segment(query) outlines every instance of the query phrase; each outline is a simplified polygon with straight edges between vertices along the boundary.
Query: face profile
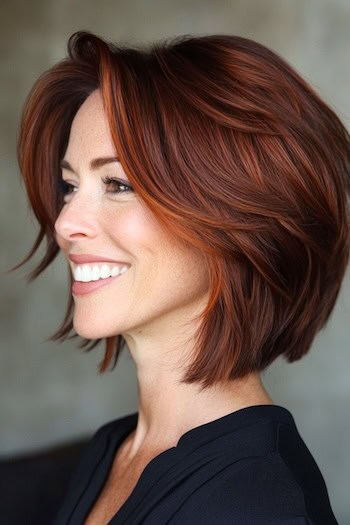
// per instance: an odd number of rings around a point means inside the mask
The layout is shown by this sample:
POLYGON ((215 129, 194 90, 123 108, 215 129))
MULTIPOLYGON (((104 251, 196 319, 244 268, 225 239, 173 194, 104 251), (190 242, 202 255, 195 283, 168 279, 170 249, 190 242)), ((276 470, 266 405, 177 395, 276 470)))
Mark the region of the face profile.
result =
POLYGON ((207 298, 208 278, 203 259, 195 249, 190 249, 167 233, 133 189, 118 161, 112 161, 92 170, 89 163, 97 158, 114 159, 116 155, 100 93, 97 89, 88 97, 75 116, 71 127, 68 144, 62 164, 62 179, 66 186, 63 207, 55 223, 57 241, 69 263, 73 275, 82 270, 81 281, 92 280, 89 284, 74 282, 72 291, 75 304, 74 313, 74 327, 78 334, 89 339, 95 339, 122 333, 131 340, 133 333, 141 332, 158 338, 171 336, 172 328, 188 321, 193 312, 204 306, 207 298), (84 254, 94 254, 89 262, 79 265, 71 260, 68 256, 84 256, 84 254), (107 176, 118 181, 106 184, 102 181, 107 176), (110 259, 116 263, 98 261, 98 257, 110 259), (94 289, 94 283, 107 283, 94 289), (104 279, 110 269, 112 276, 104 279))

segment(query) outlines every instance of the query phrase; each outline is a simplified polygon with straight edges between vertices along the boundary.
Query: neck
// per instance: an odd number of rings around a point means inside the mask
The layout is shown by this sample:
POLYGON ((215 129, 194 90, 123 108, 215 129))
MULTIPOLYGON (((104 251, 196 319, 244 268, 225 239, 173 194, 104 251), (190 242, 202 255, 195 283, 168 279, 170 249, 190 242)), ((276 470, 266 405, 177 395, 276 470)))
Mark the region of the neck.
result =
POLYGON ((253 373, 244 378, 213 386, 201 391, 197 385, 177 383, 178 377, 170 376, 168 371, 161 367, 157 368, 153 366, 147 369, 137 370, 139 402, 137 427, 130 437, 128 449, 129 460, 141 455, 152 455, 177 445, 180 438, 187 431, 241 409, 249 406, 274 403, 263 386, 259 373, 253 373))

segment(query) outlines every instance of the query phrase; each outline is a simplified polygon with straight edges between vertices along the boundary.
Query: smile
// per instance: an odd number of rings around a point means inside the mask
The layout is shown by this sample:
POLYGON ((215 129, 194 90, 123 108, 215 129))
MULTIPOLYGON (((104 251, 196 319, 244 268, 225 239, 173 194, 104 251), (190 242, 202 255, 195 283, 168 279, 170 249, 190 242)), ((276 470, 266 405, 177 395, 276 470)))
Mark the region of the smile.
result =
POLYGON ((96 281, 100 279, 105 279, 109 277, 114 277, 124 273, 128 270, 128 266, 124 265, 100 264, 95 263, 93 264, 74 265, 73 270, 74 277, 75 281, 80 281, 85 282, 96 281))
POLYGON ((116 275, 113 275, 105 277, 101 276, 97 279, 84 281, 74 280, 72 287, 72 293, 75 295, 85 295, 90 293, 100 288, 109 284, 113 281, 117 279, 121 279, 126 272, 128 271, 128 267, 124 266, 126 269, 116 275))

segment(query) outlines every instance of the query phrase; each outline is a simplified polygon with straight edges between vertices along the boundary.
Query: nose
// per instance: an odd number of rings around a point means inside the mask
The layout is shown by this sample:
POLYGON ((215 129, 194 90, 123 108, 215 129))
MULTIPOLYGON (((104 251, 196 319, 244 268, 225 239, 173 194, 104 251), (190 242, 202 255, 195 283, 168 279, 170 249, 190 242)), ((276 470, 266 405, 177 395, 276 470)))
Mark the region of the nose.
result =
POLYGON ((97 232, 97 226, 96 215, 92 204, 85 199, 79 199, 77 194, 71 200, 63 206, 55 222, 54 226, 57 236, 67 241, 77 240, 83 238, 88 237, 92 238, 96 236, 97 232))

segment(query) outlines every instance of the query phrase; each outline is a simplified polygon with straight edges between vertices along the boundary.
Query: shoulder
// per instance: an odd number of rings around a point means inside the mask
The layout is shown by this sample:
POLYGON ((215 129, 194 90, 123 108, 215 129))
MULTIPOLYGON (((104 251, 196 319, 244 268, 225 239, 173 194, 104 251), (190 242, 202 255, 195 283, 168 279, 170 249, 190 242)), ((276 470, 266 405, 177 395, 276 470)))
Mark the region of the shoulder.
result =
POLYGON ((113 436, 121 435, 128 430, 133 423, 137 415, 131 414, 105 423, 96 430, 86 442, 81 451, 77 467, 71 479, 71 485, 79 485, 94 469, 96 464, 105 452, 110 436, 115 435, 113 436))
POLYGON ((303 492, 283 460, 278 453, 272 453, 262 457, 251 458, 243 463, 238 476, 239 482, 234 478, 228 478, 220 488, 222 496, 222 505, 229 516, 233 512, 242 512, 242 515, 249 515, 250 519, 249 523, 282 523, 308 523, 303 492))
POLYGON ((54 525, 68 521, 68 514, 81 496, 82 492, 86 486, 87 482, 91 477, 102 456, 104 455, 109 442, 109 438, 113 435, 117 440, 120 433, 121 437, 134 423, 137 417, 137 412, 123 417, 109 421, 98 428, 87 440, 81 450, 76 469, 74 471, 67 486, 63 503, 59 513, 54 521, 54 525))
POLYGON ((190 519, 192 523, 201 523, 202 525, 216 523, 223 525, 235 522, 253 525, 315 525, 308 515, 305 505, 303 492, 293 477, 290 471, 278 453, 272 453, 261 457, 253 457, 242 460, 240 464, 228 465, 220 477, 216 479, 209 489, 189 500, 187 504, 171 523, 175 525, 190 519))

